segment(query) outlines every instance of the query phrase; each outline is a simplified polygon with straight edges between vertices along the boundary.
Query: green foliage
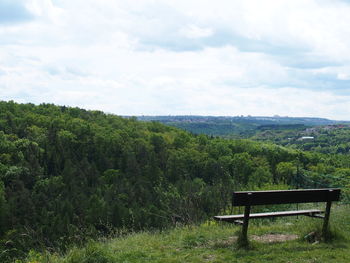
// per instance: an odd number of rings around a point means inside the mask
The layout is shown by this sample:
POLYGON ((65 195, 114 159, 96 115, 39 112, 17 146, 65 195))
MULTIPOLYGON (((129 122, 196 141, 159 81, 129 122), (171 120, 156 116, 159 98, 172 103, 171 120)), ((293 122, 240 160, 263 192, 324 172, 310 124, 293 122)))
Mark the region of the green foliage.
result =
POLYGON ((281 162, 277 164, 276 169, 276 176, 277 180, 281 182, 288 183, 292 180, 291 179, 295 177, 297 173, 297 168, 293 163, 289 162, 281 162))
POLYGON ((0 181, 0 212, 1 210, 0 217, 0 234, 3 234, 5 230, 4 227, 6 224, 7 210, 7 206, 5 196, 5 189, 4 185, 2 181, 0 181))
POLYGON ((251 139, 266 142, 272 142, 284 146, 305 151, 310 151, 328 154, 343 154, 348 155, 350 152, 350 127, 348 123, 347 124, 343 124, 322 126, 306 127, 294 129, 288 129, 266 130, 257 132, 251 139), (304 137, 310 137, 305 139, 304 137))
POLYGON ((331 224, 337 232, 341 228, 342 236, 337 235, 329 242, 308 241, 305 236, 314 231, 322 224, 321 220, 304 217, 294 218, 286 217, 271 221, 265 221, 262 226, 258 220, 250 221, 249 234, 250 242, 248 247, 237 246, 237 234, 241 230, 240 226, 207 222, 199 226, 179 227, 166 231, 132 233, 126 236, 109 239, 98 242, 91 242, 80 248, 75 247, 71 249, 64 255, 50 254, 46 252, 41 255, 33 252, 24 263, 40 263, 95 262, 108 262, 112 263, 123 262, 152 262, 156 263, 167 262, 215 262, 219 263, 230 262, 322 262, 347 263, 350 257, 349 245, 350 227, 350 215, 348 206, 340 206, 332 208, 331 224), (295 240, 274 239, 277 235, 293 236, 295 240))
POLYGON ((70 252, 68 256, 64 262, 67 263, 104 263, 115 262, 115 258, 112 252, 106 247, 101 245, 94 242, 90 242, 82 249, 74 249, 70 252))
MULTIPOLYGON (((345 155, 328 155, 303 152, 270 144, 264 144, 248 140, 227 140, 200 135, 192 135, 184 131, 155 122, 141 122, 133 118, 124 118, 100 112, 49 104, 34 105, 0 101, 0 261, 5 262, 15 257, 20 257, 31 248, 50 247, 64 250, 72 244, 80 244, 98 236, 111 234, 116 229, 140 230, 145 229, 164 229, 175 225, 201 222, 229 208, 232 190, 264 188, 273 184, 287 184, 291 187, 307 187, 316 185, 329 186, 349 185, 349 158, 345 155)), ((345 195, 344 200, 349 200, 349 195, 345 195)))

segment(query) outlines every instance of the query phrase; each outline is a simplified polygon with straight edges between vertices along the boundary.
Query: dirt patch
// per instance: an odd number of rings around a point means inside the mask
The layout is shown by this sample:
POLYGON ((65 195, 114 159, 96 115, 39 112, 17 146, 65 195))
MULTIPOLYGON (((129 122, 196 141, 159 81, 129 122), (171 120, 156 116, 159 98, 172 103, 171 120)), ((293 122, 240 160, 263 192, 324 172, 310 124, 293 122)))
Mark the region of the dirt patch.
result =
MULTIPOLYGON (((299 238, 299 236, 298 235, 290 234, 268 234, 259 236, 255 235, 248 235, 248 239, 263 243, 272 243, 283 242, 291 240, 295 240, 299 238)), ((226 239, 220 240, 219 240, 211 244, 211 247, 216 248, 225 248, 230 247, 236 243, 238 238, 237 236, 232 236, 226 239)))
POLYGON ((254 235, 250 236, 251 239, 259 242, 266 243, 284 242, 285 241, 294 240, 298 238, 298 235, 292 234, 265 234, 267 235, 258 236, 254 235))

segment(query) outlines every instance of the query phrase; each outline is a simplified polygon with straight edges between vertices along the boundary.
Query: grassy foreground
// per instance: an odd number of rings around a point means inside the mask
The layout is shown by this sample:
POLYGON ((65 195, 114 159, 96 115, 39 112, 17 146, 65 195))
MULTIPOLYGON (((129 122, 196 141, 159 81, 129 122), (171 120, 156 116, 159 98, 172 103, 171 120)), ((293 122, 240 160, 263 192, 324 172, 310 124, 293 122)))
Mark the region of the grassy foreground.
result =
POLYGON ((219 224, 211 221, 200 226, 183 227, 157 233, 146 232, 129 234, 127 236, 98 241, 91 241, 83 247, 73 247, 64 255, 45 253, 39 253, 32 251, 24 262, 29 263, 45 262, 56 263, 86 263, 133 262, 308 262, 312 263, 321 262, 350 262, 350 206, 341 206, 332 208, 331 219, 331 228, 332 238, 327 242, 319 242, 310 237, 308 242, 304 237, 309 233, 320 230, 322 220, 304 217, 294 218, 282 218, 273 222, 269 221, 253 220, 249 229, 250 249, 237 248, 236 236, 241 227, 225 224, 219 224), (285 241, 275 240, 278 234, 285 234, 281 237, 292 237, 298 235, 297 239, 285 241))

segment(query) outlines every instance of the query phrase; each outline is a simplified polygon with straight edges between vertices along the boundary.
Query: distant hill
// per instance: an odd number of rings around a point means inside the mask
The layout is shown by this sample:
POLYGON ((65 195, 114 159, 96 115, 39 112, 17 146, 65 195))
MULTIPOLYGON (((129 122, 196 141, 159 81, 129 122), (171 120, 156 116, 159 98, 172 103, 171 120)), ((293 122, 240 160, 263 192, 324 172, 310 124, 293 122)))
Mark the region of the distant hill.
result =
POLYGON ((276 116, 272 117, 260 116, 212 116, 202 116, 187 115, 183 116, 137 116, 137 119, 143 121, 157 121, 167 125, 181 128, 196 134, 202 134, 225 137, 241 137, 245 138, 253 135, 258 131, 269 129, 302 129, 309 127, 324 125, 346 124, 350 124, 350 121, 337 121, 324 118, 298 117, 284 117, 276 116))

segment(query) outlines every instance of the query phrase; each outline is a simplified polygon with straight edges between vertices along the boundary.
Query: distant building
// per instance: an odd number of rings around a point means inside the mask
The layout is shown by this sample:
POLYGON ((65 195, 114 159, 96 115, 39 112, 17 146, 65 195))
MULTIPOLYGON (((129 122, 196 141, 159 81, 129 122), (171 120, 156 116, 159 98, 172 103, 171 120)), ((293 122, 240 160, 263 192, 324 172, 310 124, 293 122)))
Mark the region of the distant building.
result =
POLYGON ((312 140, 315 138, 312 136, 304 136, 300 138, 298 139, 300 140, 312 140))

